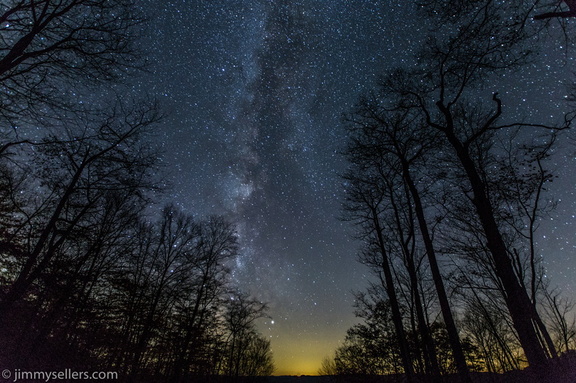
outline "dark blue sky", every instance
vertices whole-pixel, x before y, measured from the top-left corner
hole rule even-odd
[[[345,137],[341,117],[387,68],[411,64],[413,52],[424,34],[425,26],[414,17],[409,1],[335,0],[237,0],[147,1],[141,3],[152,18],[146,49],[150,50],[150,72],[136,81],[134,93],[147,92],[161,98],[168,115],[157,135],[166,153],[165,162],[173,188],[169,197],[186,211],[197,215],[224,214],[237,224],[243,249],[234,271],[234,277],[246,290],[270,303],[271,320],[261,322],[261,330],[270,336],[279,374],[315,373],[323,356],[328,356],[344,337],[345,331],[354,321],[351,290],[361,290],[366,284],[368,271],[356,262],[357,243],[350,239],[350,225],[339,220],[342,191],[338,175],[346,166],[338,151],[343,148]],[[504,102],[531,115],[556,114],[564,109],[562,84],[574,66],[570,55],[553,36],[545,37],[550,46],[542,51],[541,62],[514,77],[501,81]],[[570,284],[574,276],[574,157],[572,149],[556,160],[562,177],[553,187],[562,201],[557,212],[543,223],[539,241],[556,282],[572,293],[576,286]]]

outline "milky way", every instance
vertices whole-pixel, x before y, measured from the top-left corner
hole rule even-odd
[[[315,373],[323,356],[329,355],[354,321],[351,290],[361,290],[366,284],[365,270],[355,260],[358,245],[350,239],[351,227],[338,220],[342,193],[339,177],[345,166],[340,154],[345,138],[340,115],[348,111],[363,91],[373,87],[379,74],[387,67],[410,64],[413,48],[422,37],[421,26],[404,1],[317,0],[181,1],[142,1],[143,8],[151,17],[151,29],[146,31],[151,71],[134,85],[134,91],[151,93],[161,99],[168,115],[158,136],[166,152],[165,161],[173,191],[170,196],[185,211],[199,215],[222,214],[237,224],[242,248],[234,272],[234,278],[242,287],[269,304],[271,319],[259,324],[266,336],[270,335],[279,373]],[[553,241],[541,240],[552,248],[572,247],[573,235],[564,229],[572,220],[568,204],[561,213],[563,224]]]

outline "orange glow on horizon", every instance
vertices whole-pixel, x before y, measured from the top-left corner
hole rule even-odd
[[[323,357],[318,360],[315,358],[308,358],[304,355],[296,358],[283,359],[285,360],[278,359],[276,362],[276,369],[273,374],[275,376],[284,376],[288,375],[292,376],[311,375],[318,375],[318,370],[320,367]]]
[[[318,375],[318,371],[324,358],[332,356],[339,344],[339,340],[332,337],[312,336],[306,335],[291,336],[287,335],[272,339],[272,351],[276,368],[273,374],[275,376],[280,376],[289,375],[293,376],[308,375]]]

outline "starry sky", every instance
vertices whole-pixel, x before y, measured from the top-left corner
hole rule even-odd
[[[373,87],[378,76],[390,67],[409,64],[425,28],[414,16],[410,2],[371,0],[144,0],[141,7],[151,18],[143,42],[148,53],[149,71],[134,81],[132,92],[150,94],[160,99],[167,114],[156,137],[166,154],[163,160],[171,186],[169,198],[185,211],[201,216],[222,213],[237,225],[242,251],[234,266],[233,278],[246,290],[269,304],[271,319],[262,320],[258,328],[271,339],[277,374],[315,374],[323,357],[330,355],[354,322],[352,290],[361,290],[367,283],[369,272],[355,261],[358,244],[351,239],[352,227],[339,220],[342,192],[340,176],[346,165],[339,153],[346,141],[341,115],[349,110],[362,92]],[[511,107],[554,118],[566,108],[564,84],[574,66],[568,49],[552,35],[545,37],[553,44],[543,52],[539,62],[514,78],[505,79],[510,86],[500,92],[514,101]],[[563,289],[573,293],[574,265],[574,223],[574,150],[565,148],[555,161],[561,180],[553,185],[554,198],[563,200],[558,210],[543,221],[539,243],[544,248],[549,272]]]

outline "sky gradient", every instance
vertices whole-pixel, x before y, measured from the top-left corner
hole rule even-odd
[[[355,261],[358,244],[351,239],[352,227],[338,220],[342,198],[340,175],[346,166],[338,152],[344,147],[345,133],[341,118],[364,91],[374,86],[379,74],[397,65],[411,65],[413,51],[425,30],[406,1],[336,0],[237,0],[142,1],[143,10],[152,17],[144,40],[149,56],[150,71],[133,82],[134,94],[148,93],[160,99],[168,115],[156,136],[165,152],[164,163],[171,188],[169,198],[185,211],[198,215],[223,214],[237,225],[242,249],[232,274],[236,282],[261,300],[269,302],[271,319],[261,320],[260,331],[271,338],[277,375],[316,374],[323,357],[329,356],[345,336],[345,331],[354,323],[352,290],[362,290],[368,279],[368,271]],[[505,104],[530,115],[549,116],[553,119],[566,108],[564,85],[574,67],[570,52],[548,35],[552,45],[540,58],[541,62],[516,77],[502,80],[506,86],[500,91]],[[550,190],[560,203],[557,211],[543,220],[538,239],[551,277],[565,291],[574,294],[574,256],[574,150],[566,149],[554,160],[560,177]]]

